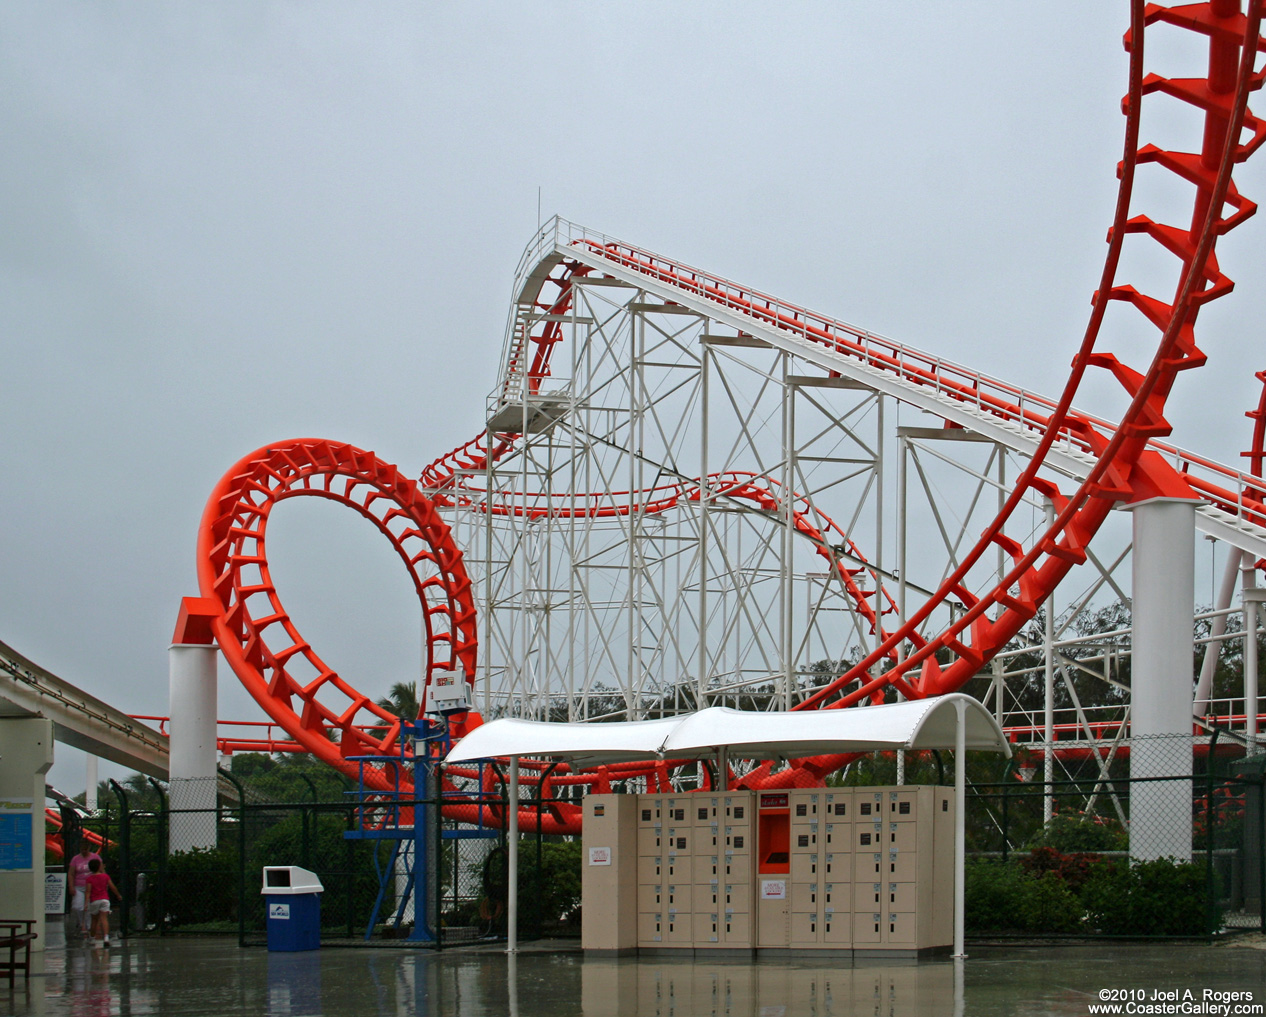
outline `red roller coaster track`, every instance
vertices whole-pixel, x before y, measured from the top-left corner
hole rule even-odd
[[[912,699],[957,690],[1018,633],[1074,565],[1086,560],[1086,547],[1114,506],[1162,494],[1194,498],[1259,527],[1266,519],[1261,482],[1159,443],[1170,431],[1164,406],[1179,373],[1205,363],[1193,331],[1201,307],[1233,289],[1214,256],[1217,239],[1252,216],[1257,206],[1238,191],[1232,172],[1266,141],[1266,124],[1249,111],[1247,101],[1266,76],[1256,66],[1265,0],[1221,0],[1170,7],[1132,0],[1124,151],[1108,251],[1090,319],[1059,400],[1013,398],[1019,391],[753,290],[608,238],[582,234],[539,251],[536,263],[526,265],[520,303],[530,302],[548,318],[537,331],[513,335],[505,377],[523,377],[529,392],[538,392],[563,333],[560,317],[572,306],[573,280],[601,271],[641,277],[678,294],[681,301],[795,341],[833,363],[849,364],[923,388],[1015,427],[1035,440],[1035,447],[998,515],[929,600],[852,669],[815,691],[798,709],[839,708],[882,697],[891,688]],[[517,434],[483,435],[433,462],[416,485],[372,455],[349,446],[307,439],[264,448],[239,462],[212,493],[200,530],[198,558],[201,592],[220,606],[214,634],[231,666],[269,715],[310,752],[350,772],[346,756],[392,749],[400,724],[327,667],[293,626],[271,585],[263,546],[268,513],[282,499],[308,493],[344,503],[376,523],[409,568],[424,609],[429,639],[427,681],[442,672],[473,680],[475,648],[474,606],[459,552],[433,506],[464,501],[463,477],[512,450]],[[1165,95],[1199,110],[1205,124],[1198,151],[1180,152],[1140,143],[1141,109],[1150,95]],[[1155,25],[1195,33],[1208,39],[1208,72],[1201,78],[1177,79],[1144,72],[1144,40]],[[1136,170],[1152,164],[1192,186],[1194,195],[1188,222],[1171,226],[1130,210]],[[1180,261],[1179,283],[1171,297],[1154,296],[1116,279],[1126,237],[1148,238]],[[1100,343],[1105,314],[1113,300],[1132,306],[1159,334],[1150,362],[1129,364]],[[1073,400],[1091,369],[1108,372],[1130,398],[1127,410],[1113,423],[1073,410]],[[1050,498],[1057,507],[1053,524],[1027,547],[1004,533],[1005,524],[1030,492]],[[835,756],[799,761],[776,774],[764,766],[743,779],[748,786],[815,784],[849,758]],[[765,477],[729,474],[707,478],[708,494],[743,499],[772,511],[781,494]],[[1094,459],[1079,488],[1067,494],[1037,474],[1057,444]],[[1001,548],[1012,565],[993,589],[973,595],[964,587],[967,574],[986,554]],[[666,783],[667,765],[613,768],[594,774],[552,774],[550,782],[604,785],[613,777],[637,772]],[[665,511],[700,493],[700,482],[683,482],[644,493],[640,511]],[[848,544],[851,556],[865,560],[832,522],[823,533],[801,513],[795,527],[829,557],[831,544]],[[877,629],[892,602],[868,595],[836,558],[860,612]],[[941,634],[925,639],[918,632],[937,606],[951,599],[965,608]],[[566,806],[541,821],[548,832],[576,832],[579,812]],[[1254,417],[1253,474],[1261,475],[1266,389]],[[558,510],[526,498],[489,511],[526,514]],[[520,822],[534,829],[536,813],[525,809]]]

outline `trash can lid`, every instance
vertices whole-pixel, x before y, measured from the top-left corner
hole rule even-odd
[[[263,885],[260,894],[269,895],[291,895],[323,892],[323,886],[315,873],[298,866],[264,866],[263,871]]]

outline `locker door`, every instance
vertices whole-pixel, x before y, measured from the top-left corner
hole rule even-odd
[[[688,913],[670,913],[666,917],[666,929],[664,935],[664,941],[669,944],[688,945],[692,944],[692,915]]]
[[[852,805],[853,796],[852,792],[827,792],[824,797],[824,816],[837,821],[851,821],[854,813]]]
[[[677,826],[668,829],[666,840],[666,847],[669,853],[686,854],[692,854],[695,828],[688,826]]]
[[[892,912],[885,915],[884,934],[884,942],[891,945],[912,947],[916,945],[917,925],[917,917],[914,913]]]
[[[834,912],[824,912],[822,920],[822,942],[827,945],[844,946],[851,944],[853,931],[853,914],[846,910],[838,910]]]
[[[817,912],[797,913],[793,912],[790,917],[790,946],[814,946],[819,942],[820,920]]]
[[[917,836],[918,824],[913,822],[888,822],[887,827],[887,835],[884,846],[888,849],[896,849],[902,852],[914,852],[917,848]]]
[[[841,882],[837,883],[825,883],[821,888],[820,899],[824,910],[833,910],[837,912],[851,912],[854,908],[854,890],[852,884],[848,882]],[[858,898],[864,902],[865,898],[860,892],[866,888],[862,887],[858,891]]]
[[[661,858],[657,856],[638,856],[638,884],[651,884],[660,882],[662,866]]]
[[[790,846],[792,851],[815,851],[818,847],[818,823],[794,823],[791,827]]]
[[[817,883],[819,879],[819,857],[817,853],[792,852],[790,863],[790,878],[792,883]]]
[[[891,912],[903,912],[914,913],[917,908],[917,883],[911,882],[891,882],[886,885],[886,897],[887,909]]]
[[[662,932],[660,915],[656,913],[640,913],[638,917],[638,937],[639,945],[656,945],[662,942]]]
[[[731,912],[727,911],[724,915],[724,941],[739,946],[751,944],[752,934],[751,915],[747,912]]]
[[[659,854],[661,845],[661,827],[649,826],[640,826],[637,833],[638,839],[638,854],[642,856]]]
[[[659,913],[665,907],[662,885],[652,884],[639,884],[637,897],[638,903],[638,911],[644,913]]]
[[[818,912],[820,904],[818,884],[814,883],[798,883],[792,882],[790,888],[791,906],[793,913],[799,913]]]
[[[669,908],[681,911],[694,911],[693,903],[692,884],[670,884],[667,888],[667,904]]]
[[[788,900],[762,900],[758,902],[759,910],[757,928],[758,945],[765,947],[785,947],[789,945],[789,915]]]
[[[851,839],[854,850],[860,852],[872,852],[885,849],[884,826],[883,822],[857,822],[852,825],[853,835]]]
[[[882,879],[884,872],[884,856],[878,853],[867,852],[854,855],[854,882],[861,883],[876,881]]]
[[[882,942],[883,914],[876,912],[854,913],[853,942],[855,948],[869,944],[878,944]]]
[[[724,887],[724,906],[726,910],[733,910],[737,912],[750,913],[752,909],[752,898],[753,890],[750,883],[726,883]]]
[[[888,792],[885,814],[883,818],[890,821],[899,821],[903,820],[912,821],[917,817],[917,803],[919,792],[913,788],[909,790],[897,790]]]
[[[883,876],[885,881],[898,882],[907,882],[914,881],[917,877],[917,856],[915,852],[903,852],[891,849],[884,855],[884,867]]]
[[[853,884],[852,891],[852,907],[854,911],[883,911],[885,902],[884,884],[879,882],[869,883],[858,883]]]
[[[733,795],[725,797],[724,812],[724,825],[750,827],[752,819],[752,803],[750,795]]]

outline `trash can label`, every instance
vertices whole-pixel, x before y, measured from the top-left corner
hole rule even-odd
[[[268,917],[272,919],[277,919],[290,920],[290,904],[273,903],[269,905],[269,912]]]

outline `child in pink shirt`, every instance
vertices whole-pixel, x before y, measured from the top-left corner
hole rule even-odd
[[[109,946],[109,934],[110,892],[121,899],[121,894],[112,880],[105,872],[100,857],[92,859],[89,863],[90,872],[86,879],[88,903],[88,912],[91,916],[93,940]]]

